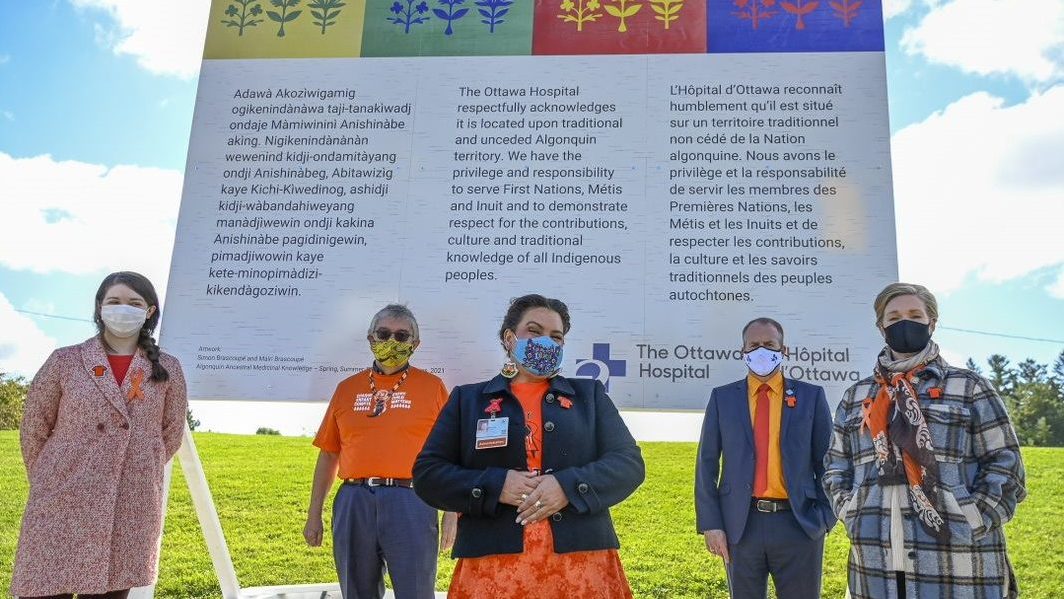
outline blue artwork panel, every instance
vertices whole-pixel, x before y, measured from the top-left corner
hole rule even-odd
[[[883,51],[884,41],[881,0],[710,0],[708,12],[708,52],[713,53],[746,52],[816,52]]]

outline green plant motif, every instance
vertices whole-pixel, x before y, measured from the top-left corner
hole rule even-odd
[[[253,27],[265,20],[257,17],[264,12],[258,0],[234,0],[234,3],[229,5],[224,14],[229,18],[221,22],[228,27],[236,27],[238,30],[238,36],[242,36],[246,27]],[[239,4],[240,8],[236,8]]]
[[[272,20],[280,24],[277,37],[285,37],[284,25],[297,19],[303,11],[299,10],[288,12],[288,9],[296,7],[301,0],[270,0],[273,6],[281,9],[280,13],[273,11],[267,11],[267,16]]]
[[[340,0],[314,0],[307,5],[311,10],[312,16],[316,19],[313,23],[321,28],[321,34],[324,35],[327,27],[335,24],[341,10],[346,4]]]
[[[668,30],[670,23],[680,18],[678,14],[683,6],[683,0],[649,0],[651,3],[651,7],[657,14],[654,18],[664,23],[664,29]]]
[[[631,4],[632,0],[608,0],[617,4],[617,6],[611,5],[607,5],[604,7],[607,13],[617,18],[621,21],[617,32],[627,32],[627,28],[626,19],[635,15],[641,8],[642,4]]]
[[[601,7],[599,0],[565,0],[561,3],[560,8],[565,14],[556,15],[565,22],[575,22],[577,25],[577,31],[581,32],[585,22],[593,22],[602,16],[602,12],[597,12]]]

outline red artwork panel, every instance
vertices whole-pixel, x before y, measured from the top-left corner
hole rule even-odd
[[[686,53],[703,53],[707,51],[706,0],[535,0],[533,39],[533,54],[542,55]]]

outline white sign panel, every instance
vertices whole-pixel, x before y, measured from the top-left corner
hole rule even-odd
[[[349,2],[336,13],[278,7],[258,2],[215,2],[201,75],[167,303],[165,346],[184,362],[195,399],[314,401],[327,399],[338,380],[370,364],[365,335],[371,315],[386,303],[405,302],[420,318],[422,345],[412,361],[453,385],[492,377],[504,360],[497,332],[510,298],[535,291],[567,302],[572,314],[564,374],[600,378],[622,408],[703,409],[710,388],[742,377],[739,330],[751,318],[767,315],[784,323],[791,352],[784,375],[826,386],[832,400],[870,368],[881,341],[874,329],[871,299],[897,274],[881,17],[878,3],[784,3],[798,12],[765,2],[566,2],[404,2]]]

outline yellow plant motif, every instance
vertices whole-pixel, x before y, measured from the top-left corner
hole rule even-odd
[[[626,23],[627,18],[635,15],[641,8],[642,4],[630,4],[634,0],[609,0],[617,4],[617,6],[609,5],[604,7],[607,13],[617,18],[621,21],[617,32],[627,32],[628,29]]]
[[[683,6],[683,0],[649,0],[651,3],[651,7],[657,14],[654,18],[664,23],[664,29],[668,30],[670,23],[679,18],[679,12]]]
[[[561,3],[560,8],[564,13],[557,16],[567,22],[575,22],[577,25],[577,32],[582,31],[584,22],[593,22],[602,16],[602,12],[597,12],[601,7],[599,0],[565,0]]]

